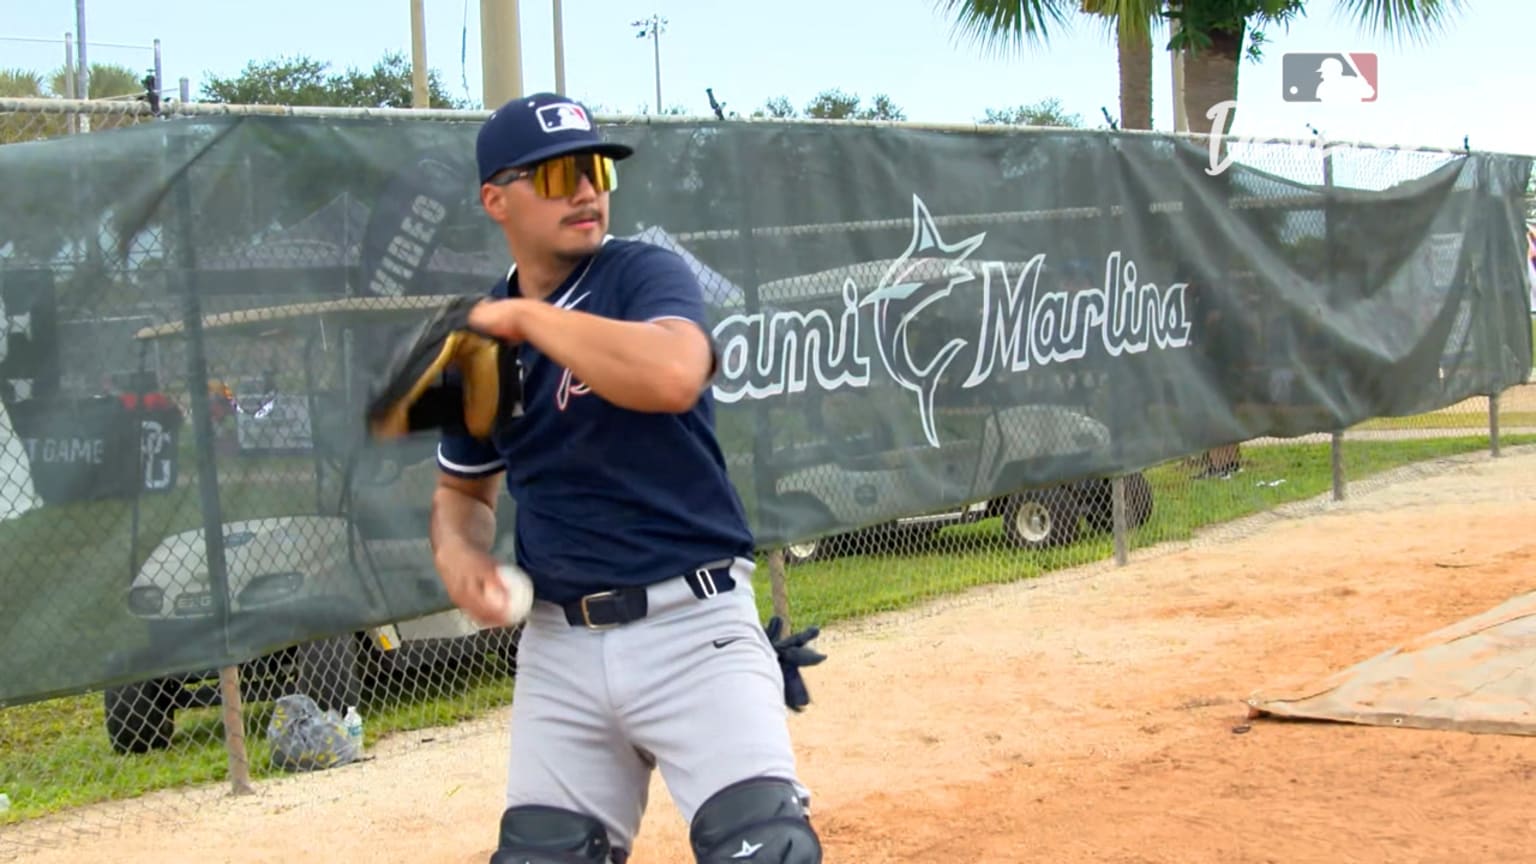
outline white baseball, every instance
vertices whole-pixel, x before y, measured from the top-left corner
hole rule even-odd
[[[498,572],[507,595],[507,604],[505,608],[505,618],[507,626],[513,626],[522,622],[530,612],[534,598],[532,582],[525,572],[516,566],[503,564],[498,567]]]

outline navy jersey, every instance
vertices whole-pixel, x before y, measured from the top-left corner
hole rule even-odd
[[[714,432],[714,401],[708,387],[690,411],[679,414],[637,412],[608,403],[531,344],[517,345],[523,369],[523,415],[501,418],[489,440],[445,435],[437,448],[440,469],[460,477],[478,477],[505,471],[508,490],[516,505],[517,564],[529,573],[539,598],[562,603],[607,588],[646,584],[687,573],[704,564],[753,553],[753,539]],[[546,301],[567,309],[636,322],[678,318],[694,321],[709,332],[699,282],[680,256],[653,244],[609,238],[598,253],[585,260]],[[490,291],[493,297],[517,296],[515,268]]]

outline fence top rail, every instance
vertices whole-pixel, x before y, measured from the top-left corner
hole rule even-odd
[[[1367,140],[1312,137],[1221,135],[1197,131],[1103,129],[1007,124],[846,119],[739,117],[723,121],[711,115],[597,115],[598,122],[610,125],[759,125],[888,128],[918,131],[976,134],[1015,134],[1020,132],[1118,137],[1144,137],[1187,141],[1204,147],[1216,140],[1232,145],[1286,146],[1337,151],[1349,149],[1418,152],[1458,156],[1483,155],[1536,158],[1536,154]],[[454,109],[240,104],[174,101],[161,103],[160,116],[280,116],[349,119],[385,118],[418,121],[482,121],[492,113],[486,109]],[[87,100],[41,97],[0,97],[0,112],[62,113],[155,116],[155,110],[144,100]]]

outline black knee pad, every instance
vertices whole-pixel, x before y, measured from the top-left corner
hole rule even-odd
[[[501,819],[499,843],[490,860],[490,864],[623,864],[627,857],[624,851],[612,849],[607,831],[600,821],[587,815],[549,806],[522,805],[506,809]]]
[[[738,864],[743,861],[753,864],[820,864],[822,857],[821,845],[795,787],[785,779],[760,777],[738,782],[718,791],[702,804],[692,820],[690,840],[697,864]]]

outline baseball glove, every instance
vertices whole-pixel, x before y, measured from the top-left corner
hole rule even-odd
[[[484,297],[466,296],[450,300],[423,322],[395,351],[368,400],[366,416],[369,433],[375,439],[400,438],[422,430],[435,429],[482,438],[489,437],[502,413],[515,415],[521,408],[521,374],[515,351],[492,336],[469,327],[468,314]]]
[[[785,621],[780,617],[774,614],[765,627],[766,634],[776,653],[784,682],[785,705],[797,712],[801,712],[810,702],[809,692],[799,668],[817,665],[825,660],[827,656],[807,646],[821,633],[815,625],[793,635],[785,635]]]

